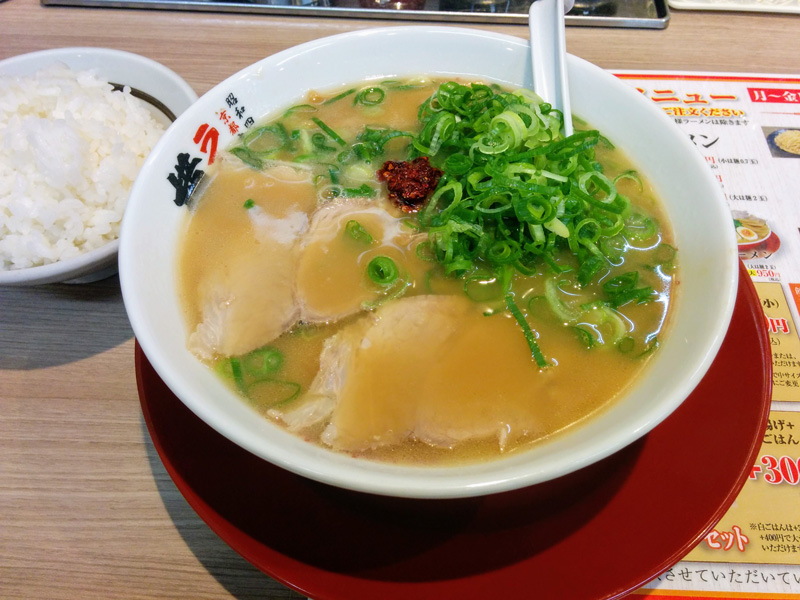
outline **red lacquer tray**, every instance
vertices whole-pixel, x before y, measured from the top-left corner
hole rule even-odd
[[[394,600],[520,598],[595,600],[623,597],[674,564],[698,543],[731,505],[746,479],[762,442],[771,396],[771,354],[760,305],[750,278],[742,266],[738,298],[730,329],[718,356],[705,379],[677,411],[642,440],[595,465],[555,481],[516,491],[479,498],[435,501],[384,498],[338,489],[299,477],[259,459],[216,433],[186,408],[160,380],[137,344],[136,357],[137,378],[144,416],[156,448],[170,476],[194,509],[223,540],[265,573],[315,600]]]

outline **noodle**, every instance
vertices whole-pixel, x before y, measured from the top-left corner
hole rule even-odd
[[[774,139],[776,145],[782,150],[789,153],[800,155],[800,130],[788,130],[780,133]]]

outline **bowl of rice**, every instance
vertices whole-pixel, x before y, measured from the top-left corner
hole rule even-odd
[[[112,49],[75,47],[34,52],[0,61],[0,285],[34,285],[60,282],[88,283],[117,273],[118,236],[130,189],[149,152],[174,119],[197,99],[196,93],[180,76],[156,61],[131,53]]]

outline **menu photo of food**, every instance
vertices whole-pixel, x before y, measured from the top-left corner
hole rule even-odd
[[[732,214],[737,237],[737,241],[739,256],[743,259],[767,258],[775,254],[781,246],[780,239],[764,219],[744,211],[734,210]]]
[[[778,158],[800,158],[800,128],[766,127],[762,127],[771,155]]]

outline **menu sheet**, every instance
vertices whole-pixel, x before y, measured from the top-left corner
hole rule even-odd
[[[662,600],[683,598],[750,599],[800,599],[800,336],[797,331],[800,326],[800,76],[713,73],[619,71],[614,74],[655,103],[687,134],[723,189],[737,234],[738,252],[752,278],[762,306],[772,348],[773,392],[770,416],[760,453],[738,498],[714,529],[681,561],[633,595]]]

